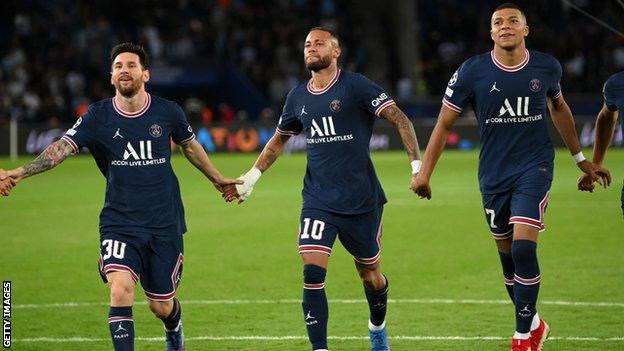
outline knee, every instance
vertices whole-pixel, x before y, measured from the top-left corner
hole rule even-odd
[[[537,243],[533,241],[529,240],[517,240],[513,242],[511,248],[511,252],[514,262],[522,262],[531,261],[536,259],[536,253]]]
[[[173,300],[165,301],[154,301],[150,300],[149,302],[149,306],[150,310],[154,313],[155,316],[161,319],[168,317],[171,313],[173,306]]]
[[[316,265],[312,264],[306,264],[303,269],[304,283],[307,284],[321,284],[325,282],[326,273],[326,269]]]
[[[124,306],[132,304],[134,299],[134,285],[125,282],[113,280],[110,283],[110,295],[112,304],[118,306],[122,305]]]
[[[368,288],[372,290],[379,290],[385,287],[385,279],[383,275],[376,269],[361,268],[357,270],[364,285]]]

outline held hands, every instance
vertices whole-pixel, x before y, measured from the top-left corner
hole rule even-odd
[[[3,169],[0,169],[0,196],[9,196],[11,189],[16,186],[21,177],[17,177],[12,171],[7,171]]]
[[[222,193],[222,197],[224,198],[226,202],[230,202],[240,197],[236,191],[236,184],[242,184],[242,181],[237,179],[233,179],[221,177],[214,180],[213,184],[218,191]]]
[[[611,184],[612,179],[610,173],[607,169],[586,160],[577,163],[577,166],[585,173],[579,177],[578,181],[577,186],[580,191],[586,191],[593,192],[595,187],[594,183],[597,182],[605,188]]]
[[[239,204],[246,200],[251,194],[253,190],[255,183],[258,181],[262,174],[260,170],[256,167],[252,167],[247,173],[237,179],[241,181],[240,185],[236,185],[236,189],[239,200],[238,202]]]
[[[429,184],[429,179],[428,179],[420,173],[417,173],[412,176],[411,184],[410,185],[410,189],[415,193],[422,199],[426,198],[427,200],[431,199],[431,192],[432,194],[431,188]]]

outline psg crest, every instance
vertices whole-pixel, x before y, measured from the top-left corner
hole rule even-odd
[[[162,134],[162,129],[159,125],[155,124],[153,124],[150,128],[150,134],[152,137],[157,138],[161,136]]]
[[[533,92],[537,92],[540,91],[541,87],[541,83],[539,79],[538,79],[535,78],[530,81],[530,88]]]
[[[336,99],[332,101],[331,100],[330,107],[333,112],[337,112],[340,111],[341,107],[341,101]]]

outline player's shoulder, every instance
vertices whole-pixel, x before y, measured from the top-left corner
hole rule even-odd
[[[86,112],[80,118],[81,122],[84,122],[92,124],[95,123],[103,123],[108,117],[112,112],[112,98],[107,98],[98,101],[92,102],[88,107]]]
[[[457,71],[462,75],[468,75],[476,71],[482,71],[486,67],[491,66],[491,56],[489,52],[473,56],[465,60],[459,67]]]
[[[179,104],[177,102],[170,100],[164,98],[156,95],[150,94],[148,94],[150,101],[151,104],[158,107],[162,107],[168,109],[176,109],[180,108]]]
[[[560,63],[556,57],[550,54],[535,50],[529,50],[530,60],[538,64],[542,64],[556,67],[560,67]]]
[[[609,89],[618,88],[624,88],[624,70],[611,75],[605,82],[605,90]]]

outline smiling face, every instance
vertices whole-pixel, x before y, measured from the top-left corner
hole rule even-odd
[[[512,8],[504,8],[493,13],[491,20],[491,29],[490,33],[495,45],[505,50],[513,50],[524,42],[524,38],[529,35],[529,27],[527,26],[526,19],[520,10]]]
[[[333,37],[330,33],[322,30],[313,30],[307,35],[304,47],[304,63],[309,70],[316,72],[330,66],[340,55],[340,48],[337,39]]]
[[[138,55],[130,52],[123,52],[116,56],[112,64],[111,71],[111,84],[115,86],[116,90],[122,95],[129,98],[134,96],[142,89],[144,85],[149,79],[149,71],[142,66]]]

